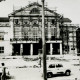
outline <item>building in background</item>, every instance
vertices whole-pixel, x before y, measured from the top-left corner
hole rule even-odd
[[[2,40],[0,44],[3,44],[1,45],[0,45],[1,53],[4,55],[28,55],[26,56],[31,55],[37,55],[41,52],[42,46],[42,5],[38,4],[39,3],[34,2],[23,8],[18,9],[20,10],[14,10],[11,14],[10,13],[8,18],[4,19],[3,23],[1,17],[0,20],[0,24],[5,24],[5,26],[0,26],[0,30],[2,29],[2,33],[0,34],[1,37],[1,34],[5,35],[4,36],[4,40]],[[73,55],[77,54],[77,47],[76,30],[77,30],[79,26],[77,25],[75,25],[71,24],[71,20],[69,18],[65,18],[61,15],[57,13],[56,12],[51,10],[46,7],[45,8],[45,31],[46,37],[45,35],[46,43],[46,51],[47,55],[56,55],[73,54]],[[7,21],[5,20],[7,19]]]
[[[10,32],[11,28],[9,24],[9,18],[5,17],[3,18],[2,16],[0,19],[0,55],[11,55],[12,51],[11,53],[12,45],[10,43],[10,35],[11,37]]]
[[[77,50],[78,46],[77,48],[77,40],[76,35],[76,31],[79,27],[79,25],[71,24],[66,24],[64,23],[61,27],[60,25],[61,34],[63,46],[63,54],[71,54],[76,55],[78,53]]]

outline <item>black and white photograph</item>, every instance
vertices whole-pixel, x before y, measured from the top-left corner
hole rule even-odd
[[[80,80],[80,0],[0,0],[0,80]]]

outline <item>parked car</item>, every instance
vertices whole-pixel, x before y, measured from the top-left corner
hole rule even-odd
[[[60,63],[56,63],[54,64],[50,64],[47,69],[47,77],[52,77],[54,73],[55,74],[65,74],[66,76],[70,76],[71,72],[71,69],[67,67],[65,67],[66,65],[64,67],[64,65]]]
[[[78,53],[77,56],[80,56],[80,53]]]

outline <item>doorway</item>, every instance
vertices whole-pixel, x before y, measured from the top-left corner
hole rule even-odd
[[[46,43],[46,54],[49,55],[50,55],[50,43]]]
[[[53,46],[53,53],[51,54],[55,55],[59,55],[60,53],[60,44],[58,43],[53,43],[52,48]]]
[[[23,55],[30,55],[30,43],[26,43],[28,44],[23,44]]]
[[[13,44],[13,51],[12,55],[20,55],[20,44]]]
[[[35,43],[34,45],[33,43],[33,55],[38,55],[39,45],[40,47],[39,43]]]

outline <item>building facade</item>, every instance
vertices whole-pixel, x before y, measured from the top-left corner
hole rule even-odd
[[[77,40],[76,35],[77,37],[76,31],[79,27],[79,25],[69,24],[66,24],[62,25],[60,29],[62,34],[61,34],[63,45],[63,54],[71,54],[76,55],[78,53],[77,48],[78,48],[77,45]]]
[[[6,23],[6,21],[0,23],[1,24],[5,24],[5,28],[4,26],[1,27],[0,25],[0,30],[2,29],[2,34],[1,31],[0,32],[0,37],[3,33],[4,35],[4,39],[0,44],[2,52],[3,51],[2,53],[6,55],[6,54],[9,55],[39,55],[37,54],[41,53],[42,47],[42,5],[39,4],[34,2],[35,3],[32,3],[25,7],[18,10],[16,10],[10,14],[9,15],[8,19],[9,19]],[[77,50],[76,35],[76,31],[78,26],[77,25],[73,25],[71,24],[71,20],[67,18],[63,18],[63,16],[51,10],[46,7],[45,8],[45,31],[46,47],[46,54],[49,55],[55,55],[72,54],[77,54]],[[6,25],[7,24],[9,25]]]
[[[9,24],[9,18],[5,18],[7,17],[3,18],[0,18],[0,55],[11,55],[12,51],[11,52],[12,46],[10,43],[10,38],[11,34],[10,36],[11,31],[10,33],[11,28]]]

